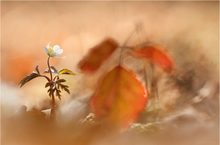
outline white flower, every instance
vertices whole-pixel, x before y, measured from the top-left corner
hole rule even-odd
[[[45,49],[45,50],[48,55],[48,56],[53,57],[61,55],[63,53],[63,49],[60,49],[62,48],[58,45],[50,46],[52,45],[48,44]]]

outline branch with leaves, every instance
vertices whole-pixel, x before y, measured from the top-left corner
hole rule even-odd
[[[39,67],[38,64],[35,68],[35,71],[34,71],[29,75],[22,79],[19,84],[20,86],[21,87],[25,85],[28,82],[34,79],[34,78],[41,77],[45,78],[47,81],[45,85],[45,88],[48,88],[48,93],[51,98],[51,117],[52,119],[55,117],[56,107],[55,97],[57,97],[60,101],[61,99],[61,92],[64,91],[65,91],[70,94],[69,87],[68,85],[65,85],[66,80],[59,77],[62,75],[76,75],[72,71],[68,69],[64,69],[58,70],[53,66],[50,65],[50,59],[53,57],[61,55],[63,53],[63,49],[61,49],[59,45],[50,46],[49,43],[45,49],[45,50],[48,56],[47,62],[47,66],[46,70],[42,73],[39,71]],[[46,75],[44,74],[48,74],[49,72],[49,77]]]
[[[92,75],[104,64],[117,49],[122,49],[119,52],[119,60],[118,64],[100,78],[99,82],[90,100],[90,108],[91,112],[95,114],[95,119],[107,126],[118,128],[118,127],[127,128],[129,125],[137,120],[139,116],[145,109],[150,99],[156,99],[159,107],[158,82],[158,78],[153,72],[155,67],[157,66],[169,74],[172,72],[174,66],[172,58],[168,54],[164,49],[152,44],[152,46],[148,44],[144,46],[140,47],[134,46],[129,47],[125,45],[134,33],[132,33],[121,47],[114,39],[110,38],[105,39],[100,43],[92,48],[84,58],[80,61],[78,66],[83,73]],[[133,70],[126,67],[122,62],[123,58],[122,55],[128,47],[130,52],[129,55],[138,59],[143,59],[142,63],[149,64],[150,68],[144,67],[146,86],[141,82],[138,75]],[[152,76],[147,75],[147,71],[152,71]]]

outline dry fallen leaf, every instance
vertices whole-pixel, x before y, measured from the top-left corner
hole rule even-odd
[[[92,48],[86,56],[80,61],[78,65],[82,72],[87,73],[92,73],[96,71],[103,63],[106,59],[110,57],[113,52],[117,49],[118,45],[116,41],[112,39],[108,38],[109,39],[106,39],[102,42],[96,46]]]
[[[173,69],[174,65],[174,63],[169,55],[163,50],[159,48],[152,46],[146,46],[148,47],[144,47],[139,49],[134,50],[132,54],[137,57],[145,58],[146,59],[150,60],[153,64],[157,64],[158,65],[164,70],[167,72],[169,72]]]
[[[135,121],[138,117],[140,112],[143,111],[145,106],[147,102],[147,92],[146,92],[144,87],[133,72],[124,68],[124,67],[120,66],[116,66],[116,67],[104,76],[97,89],[95,93],[92,97],[90,101],[92,111],[93,111],[98,119],[110,126],[122,127],[126,127],[131,123]]]

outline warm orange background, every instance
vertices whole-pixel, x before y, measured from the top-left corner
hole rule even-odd
[[[203,2],[201,3],[195,2],[110,2],[2,2],[1,13],[2,22],[1,41],[1,54],[2,60],[1,65],[2,75],[1,77],[3,81],[11,82],[13,84],[17,84],[22,77],[32,71],[38,63],[43,70],[46,57],[44,49],[48,42],[61,45],[64,50],[63,57],[55,59],[59,67],[67,67],[78,72],[76,65],[82,56],[84,56],[88,49],[97,43],[105,37],[110,36],[122,43],[134,28],[136,24],[141,23],[143,27],[142,32],[136,37],[134,41],[142,42],[148,39],[165,44],[171,44],[177,41],[182,41],[189,44],[189,46],[202,51],[217,65],[218,57],[218,2]]]
[[[186,73],[186,79],[185,86],[186,88],[194,83],[207,82],[208,89],[211,93],[210,98],[207,97],[209,105],[201,105],[207,113],[211,108],[215,114],[218,108],[218,89],[219,85],[218,81],[219,39],[219,2],[113,2],[48,2],[44,1],[38,2],[36,1],[22,2],[5,1],[1,3],[1,106],[1,110],[7,117],[15,115],[21,105],[26,105],[29,110],[33,107],[39,108],[48,105],[49,99],[48,95],[44,86],[45,81],[42,79],[36,79],[30,82],[22,88],[18,88],[18,82],[26,75],[31,73],[36,65],[40,65],[40,70],[44,71],[47,57],[44,51],[44,47],[50,42],[52,44],[58,44],[65,50],[61,57],[53,58],[51,63],[59,69],[66,68],[73,70],[77,75],[66,78],[72,95],[62,94],[61,110],[64,108],[60,118],[64,120],[70,120],[82,112],[88,109],[88,104],[85,100],[90,97],[93,92],[92,86],[97,83],[97,75],[86,76],[81,73],[77,67],[78,62],[85,56],[89,49],[100,42],[107,37],[111,37],[117,41],[120,46],[137,26],[142,26],[139,32],[129,41],[129,45],[133,45],[148,41],[164,46],[175,61],[180,72]],[[4,126],[4,133],[2,138],[12,144],[23,145],[38,145],[42,142],[49,145],[46,141],[53,141],[51,144],[64,144],[71,140],[70,144],[75,143],[72,139],[74,133],[78,137],[78,133],[84,130],[68,128],[62,132],[47,129],[43,126],[39,133],[38,125],[33,125],[27,133],[24,128],[29,128],[26,122],[15,117],[14,123],[5,121],[8,126]],[[199,112],[190,112],[193,119],[199,120],[198,122],[190,126],[191,118],[181,118],[176,121],[185,124],[182,128],[186,128],[187,139],[172,138],[167,138],[162,133],[162,139],[154,138],[158,141],[164,144],[163,140],[180,145],[215,145],[218,141],[218,128],[216,124],[209,126],[209,120],[203,122],[202,127],[195,132],[191,132],[191,127],[192,126],[197,126],[200,119],[208,117]],[[161,102],[181,107],[180,114],[184,113],[193,108],[191,104],[186,101],[188,96],[184,96],[183,99],[187,105],[183,107],[175,102],[182,92],[169,86],[162,82],[160,87],[164,92]],[[136,136],[127,136],[127,134],[121,138],[117,136],[102,140],[105,145],[117,143],[120,144],[146,144],[146,141],[139,140]],[[200,86],[189,95],[198,95],[204,93],[204,87]],[[199,74],[195,80],[198,82],[191,82],[191,72],[185,72],[185,70],[192,70]],[[181,136],[181,131],[176,127],[177,132],[172,132]],[[82,141],[86,139],[86,134],[82,133],[81,139]],[[100,144],[99,139],[93,141],[93,144]],[[96,131],[87,134],[89,139]],[[168,127],[167,136],[172,131]],[[135,67],[131,60],[126,62],[128,62]],[[211,127],[210,131],[202,130]],[[56,142],[61,139],[62,143]],[[205,93],[207,93],[207,88],[205,88]],[[25,144],[25,139],[29,140]],[[186,92],[191,91],[186,89]]]

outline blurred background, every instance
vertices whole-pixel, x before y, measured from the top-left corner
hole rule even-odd
[[[218,102],[219,44],[219,2],[115,2],[39,2],[35,1],[31,2],[6,2],[1,2],[1,108],[6,116],[13,116],[19,109],[21,105],[26,105],[28,109],[34,107],[40,107],[48,97],[44,88],[44,79],[38,79],[34,80],[24,87],[20,89],[18,84],[21,79],[32,72],[37,64],[42,71],[45,69],[47,56],[44,50],[45,46],[50,42],[52,44],[58,44],[65,50],[62,56],[52,59],[52,63],[59,68],[68,68],[74,71],[77,75],[73,77],[67,77],[71,90],[71,95],[65,94],[63,105],[65,107],[65,99],[72,99],[76,93],[83,94],[82,97],[87,96],[90,92],[86,90],[96,82],[89,83],[80,72],[77,66],[78,62],[85,56],[89,49],[107,37],[111,37],[118,41],[121,45],[137,26],[142,26],[139,31],[128,43],[131,45],[150,41],[164,46],[170,53],[174,59],[180,73],[178,77],[183,77],[186,85],[182,87],[190,86],[191,92],[186,89],[179,89],[179,96],[183,94],[193,96],[198,96],[200,89],[205,88],[205,95],[211,103],[200,105],[200,109],[212,111],[207,115],[214,114],[214,126],[211,127],[211,132],[206,133],[198,137],[201,141],[182,143],[186,145],[201,145],[205,144],[216,145],[218,141]],[[79,110],[87,106],[81,102],[69,104],[63,109],[66,116],[74,112],[68,109],[72,107]],[[166,99],[162,100],[165,104],[176,104],[172,102],[176,97],[169,99],[171,90],[168,86],[164,87]],[[14,144],[15,137],[6,132],[4,144],[10,145]],[[114,137],[92,142],[95,145],[100,144],[107,144]],[[116,138],[118,144],[128,144],[125,135],[118,140]],[[176,105],[181,102],[188,102],[181,98]],[[21,144],[27,144],[32,145],[28,141],[24,143],[21,140]],[[194,75],[188,73],[193,70]],[[200,117],[205,115],[199,112]],[[30,141],[34,144],[41,144],[34,142]],[[194,104],[187,107],[194,107]],[[183,106],[182,111],[187,106]],[[144,141],[137,144],[146,143]],[[188,92],[185,94],[180,91]],[[164,85],[162,80],[161,85]],[[209,93],[207,94],[207,87]]]

